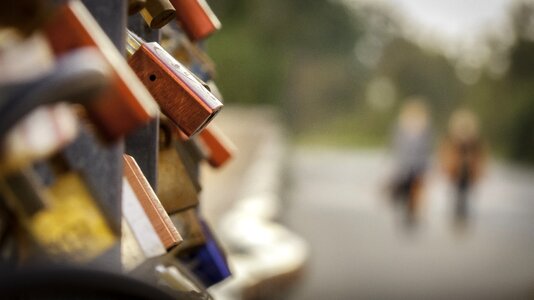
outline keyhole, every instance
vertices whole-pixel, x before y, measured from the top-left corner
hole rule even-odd
[[[155,76],[157,75],[151,74],[149,77],[150,81],[155,81],[157,77]]]

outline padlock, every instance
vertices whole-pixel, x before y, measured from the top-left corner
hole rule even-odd
[[[38,241],[50,249],[52,254],[66,255],[76,261],[88,261],[103,253],[115,245],[118,239],[117,235],[111,229],[98,205],[93,193],[89,190],[80,174],[66,168],[66,164],[61,157],[57,157],[62,161],[52,163],[56,173],[56,177],[53,183],[45,189],[50,195],[52,201],[50,210],[42,211],[31,220],[31,230]]]
[[[0,151],[0,176],[10,188],[14,197],[18,200],[17,203],[24,216],[30,218],[40,211],[50,207],[50,201],[39,187],[37,177],[29,169],[33,161],[42,160],[57,152],[74,139],[78,131],[77,123],[73,110],[64,102],[51,105],[38,107],[19,120],[6,134],[5,138],[0,143],[2,147]],[[22,253],[25,247],[17,246],[16,240],[12,240],[13,247],[6,247],[12,252],[10,256],[27,256]],[[7,209],[5,201],[2,209]],[[13,217],[13,212],[7,215]]]
[[[170,0],[176,9],[177,20],[192,41],[198,41],[206,38],[221,28],[221,24],[205,0]]]
[[[231,276],[231,273],[225,253],[220,244],[216,239],[208,225],[203,219],[200,220],[203,232],[206,238],[205,244],[187,251],[178,252],[178,257],[196,276],[207,288],[222,281]]]
[[[172,4],[171,4],[169,0],[147,0],[144,8],[140,12],[143,18],[149,26],[153,29],[158,29],[164,26],[174,19],[176,15],[176,11]]]
[[[95,201],[91,193],[78,173],[66,169],[61,157],[57,156],[49,162],[56,173],[52,184],[46,185],[35,175],[28,177],[26,188],[39,192],[44,199],[42,202],[49,204],[30,215],[20,204],[26,200],[18,198],[25,195],[18,190],[22,186],[9,184],[14,182],[10,178],[13,174],[6,174],[1,182],[2,193],[17,213],[19,218],[32,238],[43,252],[50,258],[57,260],[85,263],[92,260],[112,247],[117,241],[117,236],[110,228]],[[27,174],[36,174],[30,169],[26,169]]]
[[[175,134],[170,123],[162,117],[160,125],[160,136],[158,164],[158,187],[157,194],[162,204],[169,215],[194,207],[198,205],[198,194],[192,179],[189,175],[183,162],[175,147],[176,142]]]
[[[128,15],[133,15],[141,11],[145,6],[147,1],[145,0],[128,0]]]
[[[201,192],[201,185],[199,179],[199,164],[202,160],[204,156],[199,147],[197,146],[194,138],[187,137],[179,128],[175,127],[169,119],[164,116],[162,116],[160,120],[160,133],[163,133],[162,139],[168,136],[173,139],[172,144],[178,153],[178,155],[197,193]],[[166,141],[160,144],[168,145]]]
[[[211,124],[210,126],[205,128],[197,137],[197,141],[199,142],[201,148],[204,149],[205,157],[206,161],[214,168],[218,168],[222,166],[226,163],[232,158],[233,154],[236,150],[235,146],[229,139],[215,124]]]
[[[176,141],[175,146],[179,155],[182,160],[190,178],[191,178],[197,192],[198,194],[201,190],[200,175],[200,163],[204,158],[204,154],[201,149],[197,142],[197,137],[193,137],[185,141],[180,140]]]
[[[59,7],[53,16],[44,27],[44,31],[47,36],[54,51],[58,55],[80,47],[89,46],[97,47],[111,68],[113,82],[110,87],[99,99],[91,102],[87,109],[92,120],[100,129],[102,134],[109,139],[115,139],[129,132],[138,127],[147,123],[157,115],[159,108],[150,94],[128,66],[124,59],[82,3],[78,1],[69,1]]]
[[[64,103],[51,106],[44,106],[37,109],[15,125],[7,134],[3,142],[0,174],[1,190],[4,197],[37,246],[52,258],[86,262],[95,258],[112,247],[117,240],[116,233],[112,231],[97,203],[93,193],[87,186],[80,174],[68,168],[61,151],[74,139],[77,127],[72,111]],[[49,176],[43,178],[34,168],[37,161],[48,166]]]
[[[178,230],[182,235],[183,241],[179,247],[179,251],[186,251],[193,248],[198,247],[206,243],[206,238],[202,229],[202,226],[197,213],[197,208],[191,208],[170,215],[171,220]]]
[[[159,104],[163,113],[189,137],[203,129],[223,107],[222,103],[185,67],[171,56],[156,42],[146,43],[132,32],[128,32],[128,38],[127,49],[130,55],[128,61],[130,66],[145,85]]]
[[[200,164],[203,160],[206,155],[203,151],[205,150],[200,147],[197,141],[197,136],[188,137],[179,129],[174,131],[176,139],[174,145],[184,165],[186,170],[194,185],[198,194],[201,190],[200,177]],[[166,124],[163,121],[162,124]]]
[[[137,196],[126,178],[123,179],[122,200],[122,213],[123,217],[122,222],[121,255],[122,265],[125,271],[129,271],[133,270],[142,264],[148,259],[160,256],[166,253],[166,249],[145,211],[141,205]]]
[[[137,197],[140,203],[150,220],[166,249],[169,249],[179,244],[183,240],[176,228],[171,221],[167,213],[140,169],[133,157],[126,155],[123,156],[124,168],[124,175],[129,184]]]

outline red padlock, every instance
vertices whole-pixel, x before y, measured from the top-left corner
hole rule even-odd
[[[158,106],[150,94],[129,67],[125,60],[106,35],[83,4],[78,1],[69,1],[59,7],[53,16],[44,26],[44,31],[55,54],[60,55],[73,49],[89,46],[97,47],[111,67],[112,71],[112,85],[97,99],[85,105],[93,122],[97,125],[104,136],[111,139],[115,139],[147,123],[158,114]]]
[[[176,13],[178,21],[188,36],[193,41],[198,41],[206,38],[221,28],[221,24],[205,0],[171,0],[171,2],[176,9]]]
[[[128,61],[131,67],[149,90],[160,106],[163,113],[189,137],[203,129],[214,117],[222,109],[223,105],[189,70],[170,55],[158,44],[154,42],[148,43],[144,42],[129,31],[128,51],[131,55]]]
[[[213,123],[210,126],[206,128],[199,134],[197,139],[204,151],[206,158],[207,162],[214,168],[218,168],[222,166],[228,162],[232,157],[236,150],[235,146],[223,132],[217,127]]]

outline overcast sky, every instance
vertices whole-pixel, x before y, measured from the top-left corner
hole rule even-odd
[[[503,20],[509,5],[514,0],[348,0],[348,1],[371,3],[385,2],[392,6],[409,20],[427,31],[434,33],[445,39],[460,40],[470,39],[479,32],[484,30],[489,27],[498,27]]]

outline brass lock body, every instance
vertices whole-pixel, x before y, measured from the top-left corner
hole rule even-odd
[[[143,18],[149,26],[153,29],[158,29],[164,26],[174,19],[176,15],[176,11],[172,4],[171,4],[169,0],[147,0],[144,8],[140,12]]]
[[[14,210],[18,218],[32,239],[43,253],[52,260],[56,260],[83,263],[89,262],[105,252],[116,244],[118,238],[111,229],[91,192],[86,185],[82,177],[76,172],[67,170],[60,166],[53,166],[59,170],[51,184],[44,184],[40,178],[30,169],[23,170],[6,176],[1,180],[1,190],[10,205]],[[28,202],[34,205],[28,207]],[[36,206],[39,202],[43,205]],[[33,206],[33,210],[27,210]],[[35,197],[29,198],[30,194]]]
[[[186,168],[176,150],[171,144],[165,148],[160,149],[158,161],[158,189],[157,194],[166,211],[171,214],[197,206],[199,202],[197,192],[190,177],[187,172]]]

